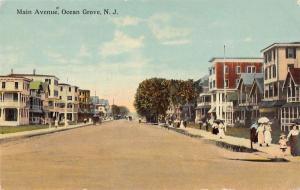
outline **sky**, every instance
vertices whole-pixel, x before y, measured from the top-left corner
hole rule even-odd
[[[157,77],[180,79],[192,79],[197,80],[208,73],[209,59],[223,56],[223,46],[226,45],[226,57],[261,57],[260,50],[275,42],[289,42],[300,41],[300,0],[166,0],[25,0],[0,0],[0,75],[9,74],[12,68],[17,73],[31,73],[35,68],[37,74],[48,74],[55,75],[59,78],[61,83],[69,83],[91,91],[92,96],[96,93],[100,98],[104,98],[118,105],[125,105],[133,112],[134,95],[139,83],[146,78]],[[33,15],[17,15],[17,9],[37,10],[56,10],[56,8],[68,10],[102,10],[106,8],[117,11],[118,15]]]

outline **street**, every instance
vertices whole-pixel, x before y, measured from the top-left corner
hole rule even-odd
[[[259,162],[238,161],[231,159],[256,157],[248,153],[237,153],[222,149],[201,139],[192,138],[164,129],[132,121],[118,120],[95,126],[91,126],[9,142],[1,144],[1,186],[3,190],[62,189],[72,190],[113,189],[173,189],[198,189],[300,189],[299,163]]]

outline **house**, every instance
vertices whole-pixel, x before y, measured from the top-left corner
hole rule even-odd
[[[252,111],[251,109],[252,114],[251,118],[254,118],[251,120],[257,120],[260,116],[259,108],[259,104],[262,100],[264,95],[264,79],[262,78],[254,78],[249,95],[250,97],[250,104],[252,107]]]
[[[286,78],[283,84],[283,90],[284,88],[287,94],[287,103],[282,106],[281,111],[281,130],[283,131],[287,131],[291,129],[291,125],[293,121],[300,118],[300,68],[289,68]]]
[[[251,101],[250,93],[253,83],[255,79],[261,80],[262,79],[263,81],[263,73],[242,73],[240,77],[239,84],[238,82],[237,88],[238,94],[237,92],[238,98],[238,106],[236,106],[235,111],[236,109],[235,118],[236,116],[238,122],[246,126],[250,126],[254,118],[251,116],[255,115],[253,112],[253,105]]]
[[[18,77],[25,77],[34,81],[47,82],[49,85],[49,94],[47,99],[49,112],[48,111],[48,116],[49,118],[52,122],[57,118],[59,114],[58,109],[58,102],[59,98],[58,93],[58,83],[59,79],[56,76],[52,75],[37,74],[35,70],[34,69],[32,74],[14,74],[13,72],[9,75],[13,76]]]
[[[262,116],[266,116],[270,118],[276,125],[280,125],[281,112],[281,108],[286,102],[287,94],[284,90],[287,88],[282,88],[288,72],[288,68],[300,68],[300,42],[295,42],[293,43],[274,43],[267,47],[262,50],[261,51],[264,57],[264,96],[263,100],[260,104],[260,113]]]
[[[68,120],[76,123],[78,120],[79,100],[79,87],[64,83],[60,83],[59,85],[58,83],[59,90],[59,94],[58,92],[59,98],[58,104],[59,108],[59,120],[62,121],[64,120],[66,114],[67,121]]]
[[[208,87],[209,80],[208,76],[206,76],[195,82],[198,82],[198,86],[200,87],[199,92],[200,90],[199,96],[197,99],[197,107],[195,108],[196,112],[195,121],[196,123],[200,121],[202,118],[207,117],[208,111],[210,110],[211,106],[211,94],[207,91],[209,91],[209,85]]]
[[[78,121],[83,122],[81,121],[85,121],[84,120],[92,117],[92,104],[90,100],[90,90],[87,90],[79,89],[79,104]]]
[[[234,108],[234,104],[237,104],[237,91],[236,87],[239,81],[240,77],[242,73],[260,73],[262,70],[262,65],[263,59],[259,58],[213,58],[209,61],[212,65],[209,69],[209,92],[211,95],[211,107],[208,112],[215,118],[219,119],[223,119],[227,124],[232,125],[234,122],[235,117]]]
[[[25,125],[29,124],[29,94],[30,96],[29,85],[31,80],[27,78],[19,76],[13,76],[7,75],[9,76],[0,76],[0,126],[12,126]]]
[[[29,87],[30,91],[30,95],[29,106],[30,104],[29,111],[29,123],[32,124],[45,124],[50,122],[49,117],[48,119],[49,114],[48,103],[49,89],[49,85],[47,82],[35,81],[31,81]]]

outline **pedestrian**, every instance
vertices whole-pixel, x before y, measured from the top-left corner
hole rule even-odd
[[[179,128],[185,128],[184,123],[183,119],[182,121],[181,119]]]
[[[297,138],[299,134],[299,129],[298,131],[296,125],[293,125],[292,131],[291,129],[287,137],[287,138],[289,141],[289,142],[291,149],[291,154],[292,156],[296,156],[296,150]]]
[[[271,133],[272,129],[271,128],[271,124],[269,121],[269,123],[265,125],[265,129],[264,134],[265,141],[267,148],[270,144],[271,145],[272,138]]]
[[[287,148],[287,141],[286,137],[284,133],[281,133],[279,141],[280,148],[283,154],[283,158],[285,156],[285,152]]]
[[[55,122],[55,128],[59,127],[58,126],[58,119],[56,119]]]
[[[215,121],[212,126],[212,134],[217,135],[219,131],[218,129],[218,125]]]
[[[264,124],[260,124],[256,131],[256,133],[258,137],[258,142],[259,146],[263,146],[262,145],[264,142]]]
[[[219,125],[218,126],[218,132],[220,139],[221,139],[225,137],[225,130],[224,132],[225,128],[225,124],[224,126],[223,121],[220,121]]]

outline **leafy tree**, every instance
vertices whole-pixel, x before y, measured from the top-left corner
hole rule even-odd
[[[168,82],[166,79],[158,78],[150,78],[152,79],[147,79],[141,82],[138,87],[135,97],[134,105],[139,115],[142,116],[146,117],[147,121],[156,122],[157,122],[159,116],[165,117],[169,104],[169,93]]]

